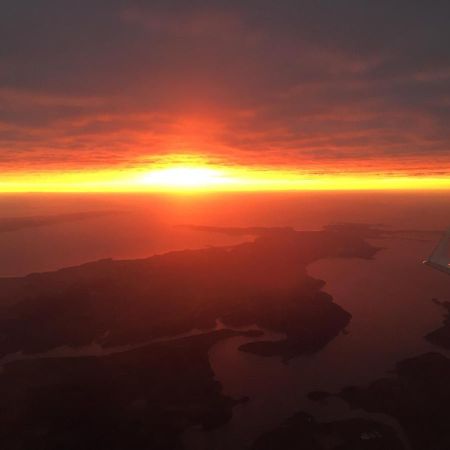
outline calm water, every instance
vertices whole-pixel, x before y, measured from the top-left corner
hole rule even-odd
[[[0,195],[0,227],[5,218],[54,216],[77,213],[112,213],[106,216],[100,216],[80,221],[66,221],[46,226],[22,229],[12,232],[0,232],[0,276],[23,275],[36,271],[53,270],[61,267],[109,257],[120,258],[138,258],[175,249],[193,248],[234,243],[242,239],[211,233],[200,233],[177,227],[186,224],[224,226],[291,226],[301,229],[315,229],[335,221],[381,223],[400,228],[426,229],[433,228],[444,228],[450,224],[450,200],[448,194],[429,194],[367,193],[362,194],[344,193],[299,193],[293,194],[279,193],[274,194],[146,195]]]
[[[311,275],[326,280],[325,290],[334,296],[334,300],[354,315],[347,332],[334,340],[322,351],[312,356],[297,358],[286,365],[276,358],[265,358],[238,352],[237,347],[250,338],[233,338],[219,343],[210,350],[210,360],[217,379],[221,382],[225,393],[236,397],[249,396],[250,401],[235,408],[233,419],[223,428],[207,433],[192,429],[185,437],[189,447],[199,449],[242,449],[264,430],[272,428],[298,410],[307,410],[323,420],[355,414],[337,399],[326,405],[309,402],[305,395],[312,390],[336,391],[346,385],[366,383],[387,373],[399,359],[436,349],[423,340],[423,335],[439,326],[443,312],[431,302],[431,298],[450,299],[450,278],[420,264],[435,245],[435,235],[415,233],[415,239],[400,237],[373,241],[374,245],[383,247],[374,260],[336,259],[320,260],[307,268]],[[331,222],[360,222],[382,224],[393,229],[442,230],[450,225],[450,199],[448,194],[395,194],[391,193],[343,194],[305,194],[173,196],[54,196],[0,197],[0,224],[3,217],[43,216],[78,212],[113,211],[112,215],[0,233],[0,275],[17,275],[75,264],[106,257],[125,258],[141,257],[174,249],[230,244],[249,238],[191,231],[177,226],[185,224],[227,226],[291,226],[301,229],[316,229]]]
[[[187,439],[192,448],[211,449],[240,449],[257,437],[263,430],[272,428],[297,411],[302,410],[310,412],[320,419],[327,420],[355,416],[342,401],[334,400],[328,406],[308,401],[306,394],[314,389],[335,392],[346,386],[354,384],[364,384],[386,375],[398,360],[437,349],[422,338],[426,333],[438,327],[442,319],[442,311],[430,301],[433,297],[450,299],[450,281],[446,275],[427,268],[420,263],[421,259],[430,249],[431,242],[391,239],[373,242],[386,247],[373,261],[350,259],[329,259],[316,262],[309,266],[309,274],[327,280],[326,291],[333,295],[334,300],[354,315],[346,334],[340,335],[323,350],[312,356],[296,358],[287,365],[275,358],[263,358],[237,351],[238,346],[249,339],[235,338],[218,343],[210,352],[210,359],[217,378],[223,383],[225,393],[237,397],[247,394],[252,400],[236,408],[232,421],[222,429],[209,433],[192,430]],[[395,422],[384,417],[362,414],[366,417],[372,417],[395,426]]]

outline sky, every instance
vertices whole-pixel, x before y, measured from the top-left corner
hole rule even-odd
[[[2,0],[0,19],[0,191],[44,189],[122,189],[127,185],[137,189],[158,184],[203,185],[232,185],[234,178],[255,187],[324,187],[363,186],[450,187],[450,5],[449,1],[317,0],[313,1],[285,0],[170,1],[90,0]]]

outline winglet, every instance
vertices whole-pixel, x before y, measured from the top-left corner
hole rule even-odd
[[[424,264],[441,271],[450,275],[450,229],[449,229],[435,248],[428,259],[423,262]]]

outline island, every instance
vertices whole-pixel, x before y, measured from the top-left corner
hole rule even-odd
[[[349,257],[372,258],[378,249],[369,244],[359,233],[348,232],[342,226],[321,231],[298,231],[288,228],[256,228],[251,231],[258,234],[254,240],[233,246],[171,252],[138,260],[104,260],[52,272],[31,274],[25,277],[0,279],[0,356],[18,352],[38,353],[62,346],[82,346],[97,342],[104,347],[144,343],[156,338],[186,333],[193,329],[212,330],[219,319],[228,327],[254,325],[285,334],[285,338],[277,342],[257,342],[243,346],[242,350],[262,355],[279,356],[285,359],[319,350],[342,331],[350,321],[351,315],[333,302],[332,297],[322,291],[325,282],[309,277],[306,268],[308,264],[321,258],[332,257]]]

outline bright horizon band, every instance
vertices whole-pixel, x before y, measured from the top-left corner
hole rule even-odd
[[[414,176],[384,176],[373,174],[348,174],[318,175],[285,170],[280,170],[220,167],[211,165],[173,165],[173,166],[134,170],[66,172],[16,173],[4,174],[0,180],[0,193],[41,192],[206,192],[273,191],[322,190],[421,190],[450,189],[450,177]]]

